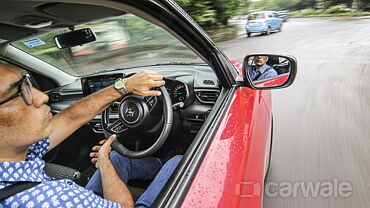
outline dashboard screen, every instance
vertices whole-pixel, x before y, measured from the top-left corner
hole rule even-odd
[[[84,96],[86,96],[105,88],[113,84],[118,78],[122,78],[123,76],[123,74],[111,74],[107,75],[103,75],[91,77],[83,77],[81,80],[83,91]]]

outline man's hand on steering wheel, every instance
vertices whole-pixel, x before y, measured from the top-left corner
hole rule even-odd
[[[128,78],[125,78],[126,91],[129,92],[142,96],[160,96],[162,92],[155,90],[150,90],[150,88],[159,87],[164,85],[165,83],[162,76],[156,72],[145,70],[139,72]]]
[[[162,127],[162,131],[156,141],[151,146],[144,150],[134,151],[128,149],[121,144],[118,140],[114,140],[110,146],[121,155],[133,158],[138,158],[148,156],[152,154],[162,146],[166,140],[170,132],[173,118],[173,113],[171,99],[166,88],[164,87],[165,83],[162,76],[155,72],[151,71],[141,71],[124,80],[125,91],[133,94],[124,95],[122,99],[113,103],[112,106],[102,112],[101,117],[103,131],[106,137],[108,137],[112,134],[121,135],[124,131],[129,131],[133,132],[138,131],[144,131],[153,128],[153,125],[157,125],[157,123],[153,123],[154,119],[158,119],[156,115],[151,112],[157,106],[162,105],[162,119],[160,124]],[[119,112],[112,113],[113,106]],[[158,90],[149,90],[156,87],[158,87]],[[120,87],[115,89],[120,91]],[[161,98],[156,97],[162,95]],[[94,157],[91,161],[95,161]],[[161,99],[160,103],[158,99]]]

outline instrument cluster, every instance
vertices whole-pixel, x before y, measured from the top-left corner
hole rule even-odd
[[[181,102],[185,104],[188,99],[189,95],[189,92],[188,87],[185,83],[175,80],[168,79],[164,79],[166,83],[165,86],[171,98],[172,104],[182,103]]]

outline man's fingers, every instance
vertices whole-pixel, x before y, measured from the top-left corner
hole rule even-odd
[[[112,140],[116,139],[116,134],[112,134],[114,135],[111,135],[107,141],[106,141],[104,145],[109,145],[114,141]]]
[[[135,90],[134,93],[141,96],[161,96],[161,91],[155,90]]]
[[[92,158],[91,161],[91,163],[96,164],[97,160],[97,158]]]
[[[158,75],[160,74],[154,71],[148,70],[142,70],[144,71],[140,71],[139,73],[151,75]]]
[[[143,90],[145,91],[141,91],[142,96],[159,96],[161,95],[161,91],[153,90]]]
[[[165,85],[165,81],[161,80],[163,81],[153,81],[149,83],[149,86],[152,87],[159,87]]]
[[[163,76],[159,74],[156,72],[152,71],[148,71],[144,70],[145,71],[142,71],[136,74],[139,79],[143,79],[144,78],[146,80],[163,80]]]
[[[91,152],[89,155],[90,157],[95,158],[99,155],[98,154],[97,152]]]
[[[108,140],[102,140],[98,142],[100,143],[98,144],[102,145]]]
[[[96,146],[92,147],[92,150],[95,151],[100,151],[98,150],[102,147],[100,146]]]
[[[159,81],[163,80],[163,76],[162,76],[158,74],[156,75],[150,75],[150,78],[153,80]]]
[[[126,83],[127,91],[130,92],[143,96],[160,96],[162,92],[156,91],[150,91],[150,88],[159,87],[165,85],[165,82],[163,76],[162,76],[156,72],[147,70],[143,70],[128,78],[126,78]]]

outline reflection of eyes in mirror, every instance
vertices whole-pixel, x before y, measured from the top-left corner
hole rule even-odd
[[[247,61],[248,66],[247,71],[249,76],[253,83],[257,82],[261,82],[284,76],[289,75],[290,71],[290,61],[287,59],[283,57],[268,55],[260,55],[256,56],[250,56]]]

